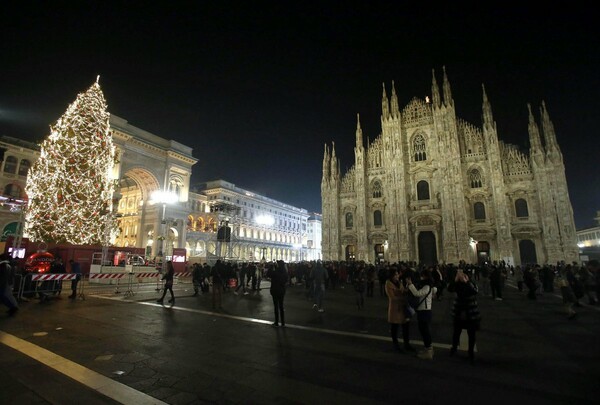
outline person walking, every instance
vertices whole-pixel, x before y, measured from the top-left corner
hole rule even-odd
[[[503,300],[502,295],[502,269],[498,264],[494,264],[492,268],[490,275],[490,283],[493,300],[501,301]]]
[[[162,304],[165,296],[168,290],[170,292],[171,298],[168,302],[174,304],[175,300],[173,289],[174,273],[174,269],[172,261],[167,261],[167,271],[162,278],[165,282],[163,289],[163,293],[160,299],[157,300],[157,302]]]
[[[200,290],[201,292],[202,280],[202,268],[199,263],[194,263],[192,267],[192,282],[193,284],[194,292],[193,296],[197,296],[199,292]]]
[[[522,267],[518,264],[515,269],[515,279],[517,283],[517,287],[519,292],[523,292],[524,277],[524,273]]]
[[[234,294],[237,295],[239,294],[238,291],[241,288],[244,295],[248,295],[249,294],[247,290],[247,279],[246,281],[248,267],[247,263],[243,263],[238,273],[238,284],[234,290]]]
[[[248,283],[250,283],[250,286],[253,293],[257,291],[257,268],[254,262],[249,262],[246,271],[247,282],[246,285],[248,288]]]
[[[455,354],[459,345],[460,336],[463,329],[467,329],[468,339],[468,350],[470,363],[474,363],[474,351],[476,340],[476,332],[480,327],[481,316],[479,310],[477,300],[478,288],[476,284],[470,279],[468,275],[459,269],[453,282],[451,282],[448,288],[448,292],[456,292],[456,297],[452,309],[453,328],[452,345],[450,352],[451,357]]]
[[[490,288],[490,266],[488,263],[484,263],[481,267],[479,275],[482,288],[482,292],[484,297],[487,297],[491,295]]]
[[[572,320],[576,319],[577,315],[576,311],[574,309],[575,304],[577,301],[570,284],[567,278],[566,269],[560,269],[558,276],[557,283],[560,289],[563,302],[564,309],[568,320]]]
[[[313,291],[314,291],[313,296],[314,301],[313,308],[318,310],[320,313],[324,312],[323,303],[323,298],[328,278],[328,273],[320,260],[318,260],[315,266],[312,271]]]
[[[377,271],[374,265],[367,265],[366,274],[366,293],[367,297],[373,297],[374,295],[374,291],[375,281],[377,277]],[[383,264],[379,264],[379,266],[383,266]]]
[[[288,278],[288,272],[284,260],[278,260],[275,266],[273,266],[267,271],[266,277],[270,279],[271,282],[270,293],[272,297],[274,309],[275,321],[272,325],[277,328],[281,323],[281,327],[285,327],[284,305],[284,300]]]
[[[358,310],[364,308],[365,295],[365,291],[367,287],[367,274],[364,268],[361,264],[357,270],[357,272],[354,278],[353,282],[356,294],[356,303]]]
[[[13,266],[11,264],[11,256],[7,253],[2,253],[0,256],[0,300],[4,305],[8,307],[8,312],[9,316],[14,316],[19,309],[17,302],[13,294],[13,288],[15,275]]]
[[[404,350],[414,352],[415,350],[410,344],[410,324],[410,320],[405,313],[405,308],[407,304],[407,295],[408,291],[400,279],[400,274],[396,267],[390,267],[388,271],[388,276],[385,285],[385,292],[388,298],[388,312],[387,317],[390,328],[390,332],[394,349],[402,353],[403,351],[398,342],[398,330],[401,324]]]
[[[212,286],[212,309],[222,308],[221,304],[222,302],[222,295],[224,287],[224,269],[221,260],[217,260],[215,264],[212,268],[210,273]]]
[[[76,276],[71,282],[71,287],[72,293],[68,298],[72,299],[76,299],[77,287],[79,282],[81,278],[81,267],[80,263],[75,261],[71,258],[69,262],[71,271],[72,274],[76,274]]]
[[[430,326],[432,319],[432,299],[438,290],[433,285],[433,279],[430,271],[426,269],[421,271],[420,276],[420,281],[421,287],[417,289],[410,278],[407,279],[407,284],[408,288],[414,297],[419,298],[419,302],[415,309],[417,315],[418,325],[424,344],[424,350],[418,353],[418,358],[432,360],[433,358],[433,351],[431,334],[430,330]]]
[[[378,274],[379,288],[380,297],[384,297],[385,295],[385,285],[388,278],[388,275],[389,269],[384,266],[380,266],[378,270]]]

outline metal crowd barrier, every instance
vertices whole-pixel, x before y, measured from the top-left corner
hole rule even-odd
[[[143,287],[147,292],[153,287],[155,291],[159,291],[163,288],[162,273],[156,272],[128,272],[94,273],[80,275],[80,279],[77,285],[76,297],[84,299],[86,294],[100,295],[107,294],[120,294],[124,289],[124,296],[136,295]],[[77,274],[70,273],[58,274],[41,274],[19,274],[15,280],[15,288],[13,292],[18,300],[26,300],[30,298],[45,296],[49,297],[59,295],[63,288],[71,294],[71,282],[63,285],[63,281],[71,281],[76,278]],[[174,278],[174,285],[184,285],[192,283],[192,272],[177,272]]]
[[[76,278],[78,274],[68,273],[53,274],[39,273],[32,274],[21,274],[17,275],[19,279],[19,284],[16,297],[19,300],[24,300],[38,296],[42,298],[59,295],[62,291],[63,287],[63,281],[70,281]],[[68,282],[66,290],[71,291],[71,286]]]

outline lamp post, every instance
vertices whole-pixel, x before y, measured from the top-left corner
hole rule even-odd
[[[260,215],[256,217],[256,223],[261,226],[262,226],[265,239],[262,243],[263,243],[263,247],[261,248],[262,252],[262,261],[265,261],[266,241],[266,228],[267,226],[271,226],[274,224],[275,220],[272,216],[268,215]]]
[[[164,270],[165,265],[166,261],[165,262],[166,251],[164,251],[166,235],[167,231],[166,222],[166,208],[167,204],[171,204],[177,202],[178,198],[177,194],[169,191],[156,190],[152,195],[152,200],[155,204],[158,203],[162,204],[161,229],[159,239],[161,243],[159,247],[158,256],[161,256],[162,263],[161,270]]]

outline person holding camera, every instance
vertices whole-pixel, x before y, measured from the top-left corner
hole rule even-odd
[[[453,330],[452,345],[450,353],[451,356],[455,354],[457,350],[461,333],[463,329],[467,329],[468,339],[468,348],[469,358],[472,364],[474,361],[474,350],[476,339],[476,332],[480,327],[480,322],[481,318],[477,301],[478,287],[463,270],[459,270],[456,275],[453,282],[449,286],[448,291],[457,293],[452,310],[453,324]]]
[[[417,356],[422,359],[433,360],[433,354],[432,339],[431,337],[430,326],[432,319],[432,297],[437,293],[437,288],[433,286],[434,282],[431,272],[427,269],[420,271],[420,288],[417,289],[410,278],[407,278],[407,286],[412,295],[420,300],[416,309],[418,325],[424,344],[424,350],[420,351]]]

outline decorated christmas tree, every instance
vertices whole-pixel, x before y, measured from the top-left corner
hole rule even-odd
[[[54,126],[50,127],[51,133],[41,146],[41,155],[31,168],[27,179],[26,190],[29,201],[25,216],[25,236],[34,241],[80,244],[98,244],[107,245],[110,233],[114,230],[114,220],[112,214],[112,198],[114,187],[112,172],[115,161],[115,151],[109,129],[109,116],[104,96],[97,80],[86,92],[80,94]]]

